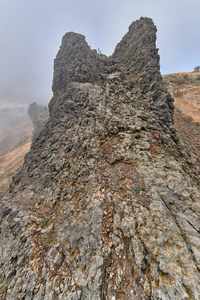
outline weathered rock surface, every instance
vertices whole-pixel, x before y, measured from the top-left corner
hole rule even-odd
[[[149,18],[142,18],[130,25],[129,31],[117,46],[113,55],[107,58],[90,49],[83,36],[73,33],[65,34],[55,62],[53,88],[54,95],[49,105],[50,117],[38,139],[32,144],[31,151],[26,155],[24,165],[13,181],[10,194],[1,201],[0,263],[1,269],[2,299],[32,299],[36,300],[65,299],[117,300],[122,299],[200,299],[200,197],[199,182],[200,170],[198,158],[185,147],[176,133],[173,123],[173,99],[165,88],[159,70],[159,56],[155,46],[156,28]]]
[[[35,102],[29,106],[28,113],[32,121],[34,128],[32,138],[32,142],[33,142],[37,139],[45,125],[48,120],[49,115],[47,107],[43,107]]]

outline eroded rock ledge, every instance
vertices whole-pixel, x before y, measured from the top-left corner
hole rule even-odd
[[[111,300],[126,299],[198,299],[200,292],[200,243],[199,160],[193,153],[189,153],[177,135],[173,125],[173,99],[164,87],[159,70],[159,56],[155,45],[156,35],[156,28],[151,19],[142,18],[129,26],[129,31],[117,46],[112,57],[106,57],[90,49],[82,35],[69,32],[64,36],[61,47],[55,60],[53,88],[54,94],[49,106],[50,117],[42,132],[32,145],[30,153],[26,156],[24,166],[12,182],[10,195],[2,200],[0,263],[1,267],[2,297],[8,300],[19,299],[68,299],[107,299]]]

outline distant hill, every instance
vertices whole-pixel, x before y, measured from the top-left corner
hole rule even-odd
[[[4,194],[8,189],[11,182],[12,178],[17,172],[22,165],[24,161],[24,157],[26,153],[30,150],[30,146],[31,142],[29,142],[25,144],[16,148],[10,152],[0,157],[0,196]]]
[[[0,196],[4,194],[8,189],[11,182],[13,176],[18,172],[24,161],[24,157],[30,149],[31,141],[33,136],[34,141],[38,137],[48,118],[48,111],[47,107],[42,107],[36,103],[32,103],[29,107],[26,105],[15,105],[11,104],[5,105],[0,103]]]
[[[0,156],[4,155],[18,147],[19,147],[31,141],[33,126],[30,118],[27,112],[29,107],[26,105],[16,105],[12,104],[5,105],[0,103]]]

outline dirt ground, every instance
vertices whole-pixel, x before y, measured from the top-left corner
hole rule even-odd
[[[192,147],[196,154],[200,157],[200,123],[198,123],[192,122],[190,118],[187,117],[189,116],[184,115],[177,109],[175,109],[174,119],[175,123],[175,127],[179,135],[184,142],[190,147]]]
[[[181,73],[177,73],[165,75],[163,77],[165,85],[173,97],[175,101],[174,103],[175,107],[174,119],[175,121],[175,127],[182,140],[190,147],[192,147],[196,153],[200,156],[200,72],[185,72]]]

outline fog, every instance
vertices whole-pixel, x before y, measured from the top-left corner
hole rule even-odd
[[[46,106],[52,96],[51,88],[53,75],[53,61],[59,48],[62,37],[67,31],[74,31],[85,35],[88,43],[92,48],[99,49],[106,55],[111,55],[116,45],[127,31],[130,24],[142,16],[147,16],[152,18],[158,29],[157,44],[161,58],[161,70],[162,74],[185,71],[192,71],[194,67],[200,63],[199,50],[200,46],[199,21],[200,0],[150,0],[59,0],[0,0],[0,107],[7,105],[29,104],[35,101]]]

